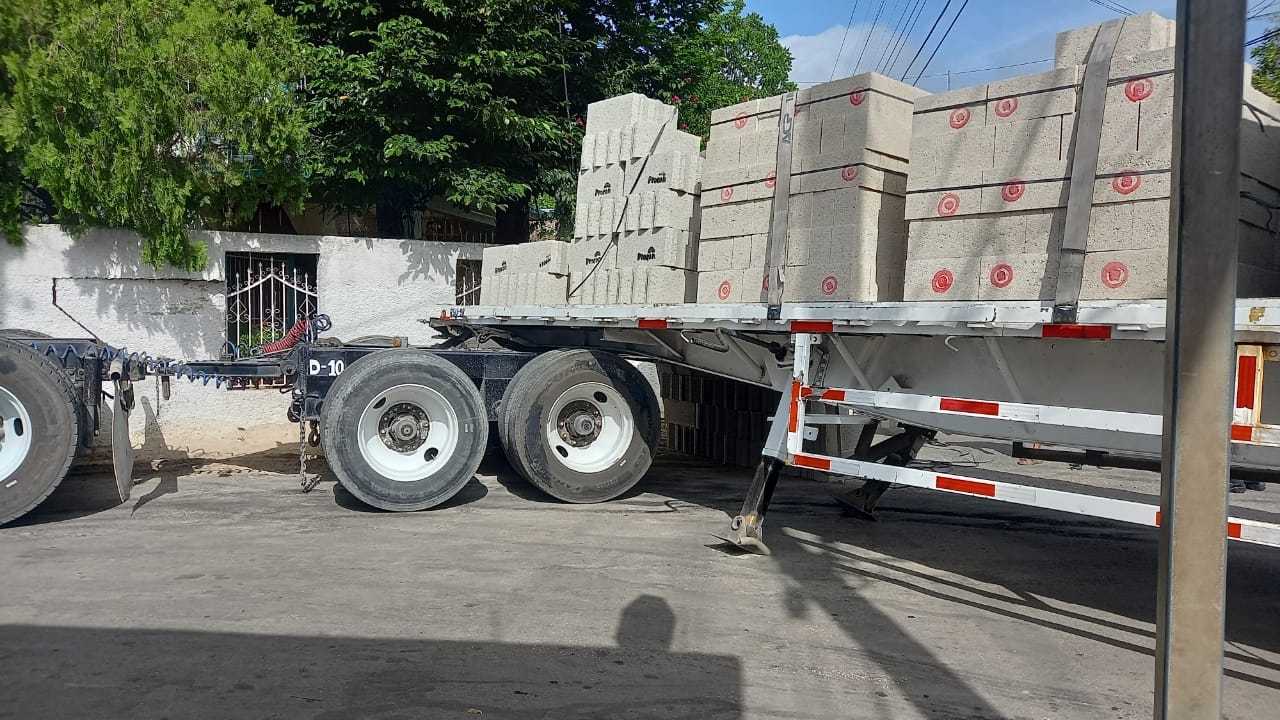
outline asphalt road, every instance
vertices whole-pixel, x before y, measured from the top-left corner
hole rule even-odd
[[[570,506],[546,501],[496,460],[448,506],[417,514],[372,513],[331,482],[300,495],[290,454],[265,454],[226,465],[161,469],[143,474],[129,503],[119,504],[108,476],[72,477],[40,510],[0,531],[0,715],[11,718],[816,718],[1147,718],[1151,715],[1157,531],[904,488],[886,495],[877,524],[845,518],[829,498],[839,487],[784,478],[765,528],[773,557],[743,556],[726,551],[713,536],[739,508],[750,474],[672,457],[660,459],[639,494],[601,506]],[[1280,550],[1235,544],[1230,549],[1226,660],[1228,718],[1273,718],[1280,703]],[[1009,478],[1025,472],[1057,486],[1099,484],[1120,495],[1154,491],[1154,475],[1018,465],[996,450],[958,442],[924,454],[970,473]],[[1254,516],[1280,521],[1279,488],[1234,498]]]

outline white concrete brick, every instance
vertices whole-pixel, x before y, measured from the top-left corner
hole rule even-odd
[[[764,275],[763,270],[727,270],[698,272],[696,302],[708,304],[729,303],[749,303],[760,302]]]
[[[909,301],[970,301],[978,299],[982,264],[981,258],[972,256],[920,259],[908,256],[904,280],[904,300]]]
[[[923,95],[915,100],[913,112],[917,116],[942,109],[960,106],[984,104],[988,98],[989,89],[987,84],[980,84],[930,95]],[[986,124],[982,117],[976,117],[971,120],[983,121],[978,124]]]
[[[701,173],[701,160],[699,156],[673,152],[662,152],[633,162],[628,164],[625,174],[625,188],[630,192],[645,190],[666,190],[693,193],[698,193]]]
[[[1129,55],[1118,55],[1113,57],[1109,72],[1109,79],[1125,79],[1158,74],[1166,74],[1166,79],[1171,80],[1174,67],[1175,48],[1171,45],[1161,49]],[[1083,77],[1083,67],[1080,72]]]
[[[676,117],[676,108],[638,94],[633,93],[595,102],[588,105],[586,126],[588,132],[608,131],[636,121],[665,122]]]
[[[1167,200],[1171,193],[1171,173],[1167,167],[1162,171],[1144,171],[1138,163],[1133,165],[1119,165],[1123,170],[1100,174],[1095,182],[1093,203],[1097,205],[1111,203],[1134,203],[1140,201],[1163,199]]]
[[[741,151],[741,138],[736,136],[731,138],[712,138],[708,143],[704,160],[704,175],[740,167]]]
[[[843,153],[845,149],[846,119],[842,114],[821,118],[821,124],[819,154],[830,154]]]
[[[988,88],[988,98],[986,117],[988,124],[1000,124],[1074,113],[1077,109],[1079,75],[1075,66],[1038,74],[1017,77],[991,83]]]
[[[981,171],[995,168],[995,140],[997,128],[993,127],[976,127],[950,133],[938,138],[936,142],[922,148],[925,152],[919,159],[919,164],[913,162],[908,180],[908,189],[942,187],[964,184],[981,177]]]
[[[618,253],[614,241],[609,238],[593,238],[570,243],[566,253],[567,266],[570,273],[584,273],[599,265],[601,270],[611,270],[616,268]]]
[[[1044,251],[1051,226],[1051,213],[1044,211],[1033,211],[952,218],[912,220],[908,225],[907,257],[919,259],[936,259]],[[1034,225],[1038,232],[1043,232],[1046,240],[1037,242],[1031,238],[1029,225]]]
[[[907,221],[923,218],[952,217],[976,214],[982,212],[982,187],[969,188],[941,191],[921,191],[907,194],[905,212]]]
[[[1123,250],[1104,252],[1089,252],[1085,255],[1081,293],[1081,300],[1096,300],[1159,299],[1167,296],[1167,250],[1161,249]]]
[[[542,272],[534,274],[535,284],[531,304],[548,306],[563,305],[567,303],[568,275],[559,273]]]
[[[1065,207],[1069,194],[1069,182],[1062,180],[1024,180],[1018,177],[1012,177],[1002,172],[990,171],[984,174],[984,181],[981,193],[980,213],[1000,213]]]
[[[702,271],[724,271],[733,269],[732,257],[733,253],[733,238],[724,238],[711,240],[703,238],[696,243],[697,259],[697,270]]]
[[[577,202],[580,207],[587,202],[604,198],[614,198],[626,194],[624,170],[619,164],[587,171],[579,174],[577,188]]]
[[[673,228],[687,232],[693,230],[694,212],[697,197],[692,195],[662,190],[635,193],[628,197],[628,220],[625,227],[626,231],[653,230],[663,228]],[[630,206],[638,206],[639,210],[638,225],[631,228]]]
[[[619,139],[621,159],[628,162],[636,161],[643,157],[661,152],[677,152],[682,154],[695,155],[700,152],[701,142],[700,137],[677,130],[675,123],[642,122],[630,123],[621,129]]]
[[[793,138],[793,159],[798,160],[821,154],[822,120],[818,118],[812,118],[809,113],[805,113],[805,120],[796,122]]]
[[[984,97],[977,101],[968,104],[953,106],[944,106],[937,109],[921,110],[918,106],[912,117],[911,124],[913,139],[924,136],[943,137],[968,129],[986,127],[988,123],[987,114],[987,103],[984,86],[980,86],[983,90]],[[940,97],[930,95],[930,99]]]
[[[1045,253],[983,255],[978,299],[995,301],[1010,300],[1031,300],[1052,301],[1054,297],[1054,280],[1049,279],[1051,274],[1056,277],[1057,259]]]
[[[1173,46],[1175,37],[1173,22],[1153,13],[1143,13],[1127,17],[1118,39],[1114,55],[1118,57],[1131,56]],[[1059,33],[1056,40],[1055,66],[1060,68],[1086,64],[1091,47],[1100,25],[1092,25]]]
[[[994,127],[994,139],[993,168],[1016,173],[1022,169],[1043,166],[1065,165],[1069,147],[1063,141],[1063,119],[1060,115],[1042,118],[1006,122]],[[1025,179],[1041,179],[1024,173]],[[1056,173],[1045,177],[1065,177]]]
[[[634,270],[630,302],[635,304],[658,305],[682,304],[696,301],[697,295],[698,273],[689,270],[667,267],[643,267]]]
[[[739,167],[750,167],[762,165],[776,165],[778,146],[778,137],[777,128],[743,134],[740,139],[741,143],[739,162]]]
[[[596,146],[595,146],[597,134],[588,133],[584,135],[580,157],[579,170],[584,171],[593,169],[597,166],[595,162],[596,156]]]
[[[624,234],[619,243],[617,266],[620,269],[632,266],[663,266],[687,269],[697,269],[698,255],[696,245],[690,232],[671,229],[660,229]]]
[[[568,273],[568,250],[569,244],[561,241],[552,240],[527,243],[519,246],[522,251],[522,261],[526,256],[528,260],[528,267],[542,274],[552,273],[562,275]]]

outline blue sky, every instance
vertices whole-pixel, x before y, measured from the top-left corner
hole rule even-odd
[[[928,76],[1053,58],[1055,33],[1116,18],[1120,15],[1088,0],[971,0],[919,85],[934,92],[946,89],[948,78]],[[841,77],[876,68],[896,41],[893,31],[904,8],[914,4],[913,0],[857,0],[856,9],[853,0],[746,0],[748,10],[756,12],[775,25],[794,57],[792,80],[803,83],[827,80],[832,72],[851,10],[855,11],[835,77]],[[896,77],[915,53],[946,0],[926,0],[915,29],[903,44]],[[1052,61],[1032,65],[981,72],[963,72],[950,78],[954,88],[1052,69]],[[1153,11],[1171,19],[1176,17],[1176,0],[1145,2],[1138,0],[1114,0],[1138,12]],[[913,78],[963,0],[956,0],[911,74]],[[1252,23],[1248,29],[1248,38],[1266,31],[1264,23]],[[884,7],[879,22],[872,25],[878,9]],[[861,54],[861,66],[854,67]]]

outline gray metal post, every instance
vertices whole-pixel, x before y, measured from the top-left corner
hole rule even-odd
[[[1178,0],[1173,172],[1166,356],[1163,452],[1154,717],[1158,720],[1202,720],[1222,717],[1222,654],[1225,591],[1227,494],[1229,471],[1229,433],[1234,366],[1233,331],[1235,302],[1240,158],[1239,154],[1246,0]]]

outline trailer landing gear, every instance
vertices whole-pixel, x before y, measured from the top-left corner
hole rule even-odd
[[[763,523],[784,463],[780,460],[765,456],[758,466],[750,489],[739,514],[731,521],[729,536],[720,538],[742,549],[757,554],[768,555],[772,552],[762,538]],[[925,443],[936,435],[937,431],[904,425],[902,432],[873,445],[878,422],[870,422],[865,425],[852,459],[876,462],[896,466],[905,466],[913,460]],[[868,480],[860,487],[835,498],[836,502],[858,517],[875,521],[874,509],[879,500],[890,487],[888,482]]]

